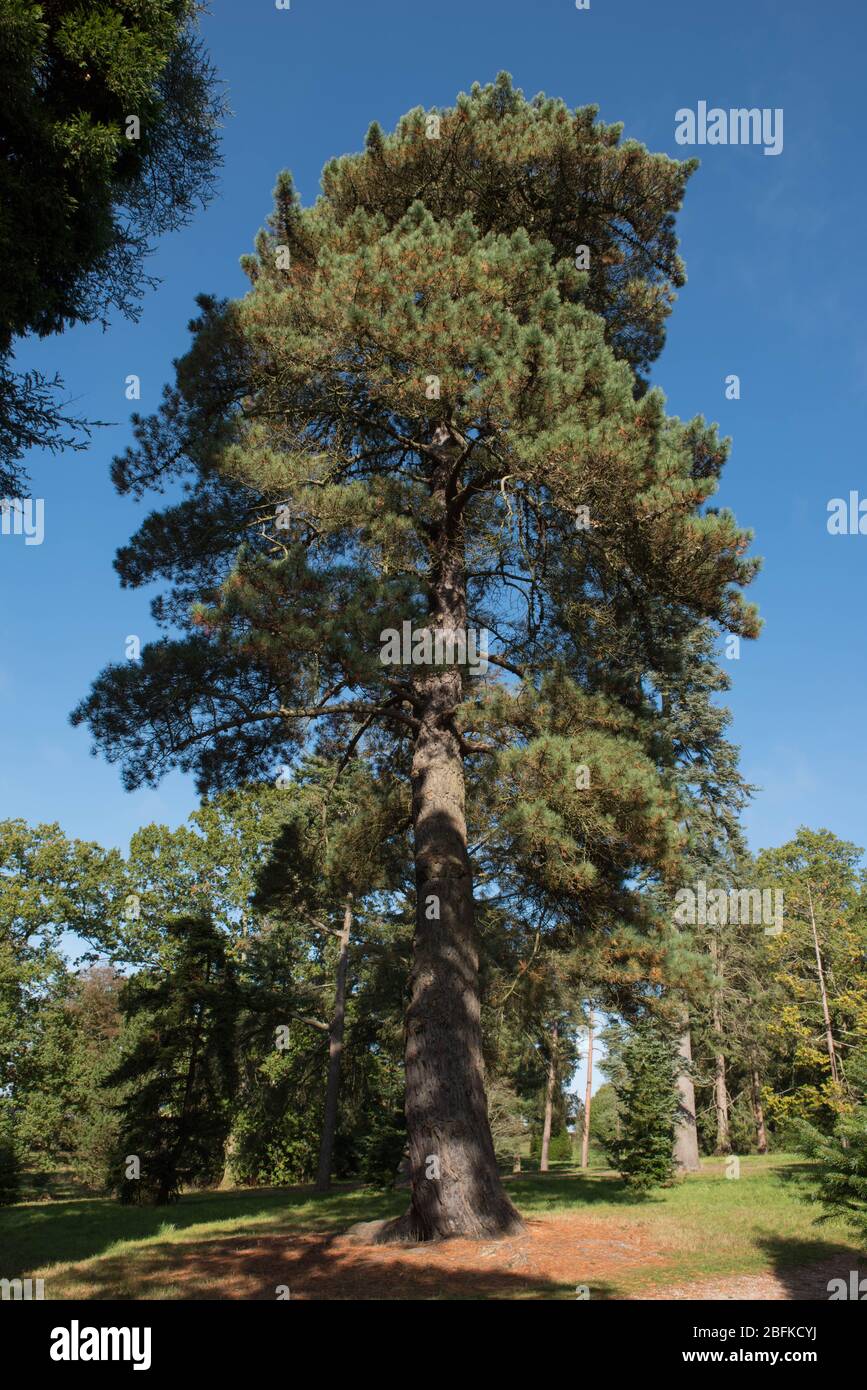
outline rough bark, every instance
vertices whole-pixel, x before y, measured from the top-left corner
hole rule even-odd
[[[589,1148],[590,1126],[592,1095],[593,1056],[593,1037],[594,1018],[592,1008],[589,1012],[588,1029],[587,1074],[586,1080],[581,1153],[581,1169],[587,1169],[589,1160]]]
[[[679,1041],[679,1054],[686,1066],[679,1073],[677,1083],[679,1105],[675,1136],[675,1158],[677,1166],[681,1171],[696,1171],[700,1168],[695,1108],[694,1085],[690,1070],[692,1060],[691,1039],[688,1015],[684,1015],[684,1028]]]
[[[316,1186],[317,1191],[327,1191],[330,1185],[337,1120],[340,1079],[344,1034],[347,971],[350,936],[353,918],[352,905],[352,894],[347,894],[342,928],[339,937],[339,950],[333,1012],[329,1032],[329,1054],[323,1122],[320,1145]]]
[[[547,1072],[543,1126],[540,1156],[540,1171],[545,1172],[549,1171],[549,1154],[553,1112],[553,1101],[556,1083],[556,1057],[558,1034],[558,1027],[555,1022],[552,1029],[552,1033]]]
[[[467,848],[463,754],[454,715],[463,695],[460,667],[447,665],[413,672],[413,702],[417,725],[411,771],[417,913],[406,1027],[406,1113],[412,1181],[411,1210],[381,1230],[379,1241],[426,1240],[455,1236],[489,1238],[522,1231],[524,1225],[501,1185],[487,1113],[481,1041],[478,959],[471,866]],[[433,443],[441,448],[442,460],[430,479],[434,521],[430,528],[429,623],[433,631],[466,632],[467,615],[461,514],[451,506],[455,488],[457,441],[439,431]]]

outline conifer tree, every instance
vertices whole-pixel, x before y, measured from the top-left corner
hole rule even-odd
[[[528,102],[505,75],[440,112],[411,111],[389,136],[372,126],[364,152],[327,165],[319,202],[303,210],[286,174],[277,185],[274,214],[245,265],[253,287],[242,302],[201,301],[193,343],[158,416],[137,422],[138,445],[114,466],[118,488],[140,494],[186,474],[190,495],[148,520],[117,561],[123,582],[173,581],[156,615],[181,630],[146,648],[140,665],[108,667],[76,714],[132,785],[155,781],[171,765],[195,770],[203,786],[249,779],[300,753],[317,725],[347,750],[373,741],[410,785],[417,917],[407,1025],[406,1102],[412,1173],[412,1208],[382,1238],[501,1235],[520,1224],[499,1180],[485,1106],[472,865],[468,851],[466,786],[490,758],[494,781],[511,787],[512,838],[525,863],[537,865],[545,893],[629,906],[628,875],[672,872],[678,845],[677,811],[658,769],[650,702],[633,679],[621,700],[593,691],[589,676],[611,660],[618,613],[629,610],[634,669],[652,667],[648,649],[708,618],[741,635],[755,635],[758,622],[738,591],[756,569],[744,556],[749,538],[726,512],[709,506],[727,451],[708,425],[671,419],[643,374],[660,347],[673,289],[683,278],[672,226],[691,167],[654,155],[583,110],[540,96]],[[464,660],[482,631],[492,635],[488,664]],[[597,864],[585,853],[588,836],[600,850]]]
[[[111,307],[135,318],[144,288],[155,283],[143,268],[153,237],[187,222],[196,203],[212,196],[217,159],[217,127],[224,103],[210,63],[195,35],[196,0],[104,0],[91,6],[68,0],[39,5],[22,0],[0,0],[0,251],[4,272],[0,295],[0,496],[17,494],[24,481],[18,459],[30,446],[85,448],[86,423],[66,414],[56,398],[62,382],[36,371],[14,371],[14,337],[57,333],[74,323],[105,322]]]
[[[153,1201],[158,1206],[178,1200],[183,1183],[207,1185],[220,1176],[235,1084],[235,1032],[238,998],[234,967],[226,957],[224,939],[208,919],[179,918],[166,925],[167,946],[161,968],[133,975],[124,988],[121,1005],[128,1029],[120,1062],[102,1083],[109,1090],[120,1088],[118,1149],[112,1165],[112,1182],[123,1202]],[[138,1172],[130,1169],[129,1159],[138,1159]]]
[[[815,1164],[802,1178],[809,1200],[821,1205],[823,1210],[819,1220],[842,1218],[855,1228],[862,1242],[862,1249],[867,1249],[867,1052],[862,1048],[850,1062],[849,1081],[854,1102],[848,1111],[837,1115],[832,1132],[828,1135],[806,1120],[800,1119],[794,1125],[800,1151]]]
[[[678,1101],[675,1085],[677,1070],[677,1043],[655,1017],[646,1015],[629,1026],[606,1072],[611,1075],[620,1111],[620,1134],[610,1145],[618,1167],[628,1186],[642,1192],[671,1181],[674,1171],[674,1135]]]

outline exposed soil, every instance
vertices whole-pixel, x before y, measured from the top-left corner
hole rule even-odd
[[[269,1300],[283,1298],[315,1300],[545,1299],[582,1296],[581,1287],[588,1286],[590,1298],[677,1300],[737,1299],[760,1300],[828,1300],[828,1280],[849,1275],[838,1258],[799,1269],[656,1286],[636,1291],[635,1274],[674,1262],[683,1247],[640,1226],[559,1215],[529,1222],[525,1235],[494,1243],[459,1240],[412,1246],[381,1246],[361,1243],[348,1234],[316,1233],[227,1238],[156,1246],[137,1252],[132,1268],[119,1256],[77,1270],[91,1297],[124,1296],[123,1285],[133,1297],[164,1296],[168,1285],[174,1298]]]

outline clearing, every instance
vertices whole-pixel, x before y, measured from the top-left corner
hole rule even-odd
[[[260,1189],[189,1193],[173,1208],[122,1207],[109,1199],[92,1197],[24,1203],[0,1210],[3,1277],[43,1277],[46,1299],[274,1299],[288,1296],[294,1299],[574,1299],[585,1285],[591,1299],[826,1299],[828,1281],[867,1267],[853,1232],[836,1222],[817,1228],[814,1209],[797,1198],[797,1179],[804,1166],[789,1157],[742,1158],[740,1180],[726,1180],[724,1160],[705,1160],[701,1172],[643,1201],[629,1194],[616,1175],[557,1165],[549,1175],[531,1173],[506,1179],[511,1194],[529,1222],[526,1235],[500,1242],[451,1241],[436,1245],[395,1248],[359,1244],[345,1233],[352,1224],[397,1214],[406,1204],[406,1194],[343,1186],[320,1198],[308,1188]]]

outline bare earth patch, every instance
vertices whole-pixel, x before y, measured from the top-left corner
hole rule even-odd
[[[840,1276],[839,1260],[790,1271],[669,1284],[636,1290],[635,1276],[675,1261],[683,1246],[674,1238],[668,1243],[638,1225],[559,1215],[530,1221],[524,1235],[499,1242],[449,1241],[433,1245],[387,1246],[360,1243],[349,1234],[320,1232],[285,1235],[227,1237],[198,1242],[151,1245],[130,1256],[119,1255],[67,1269],[77,1296],[99,1299],[111,1297],[276,1300],[279,1288],[288,1288],[290,1299],[325,1300],[547,1299],[576,1297],[577,1286],[589,1286],[591,1298],[683,1300],[726,1299],[790,1300],[827,1298],[828,1279]]]
[[[829,1299],[828,1284],[832,1279],[843,1278],[849,1283],[849,1269],[843,1269],[839,1259],[788,1270],[781,1274],[770,1273],[737,1276],[652,1289],[629,1297],[653,1300],[679,1301],[734,1300],[787,1301],[825,1301]]]

